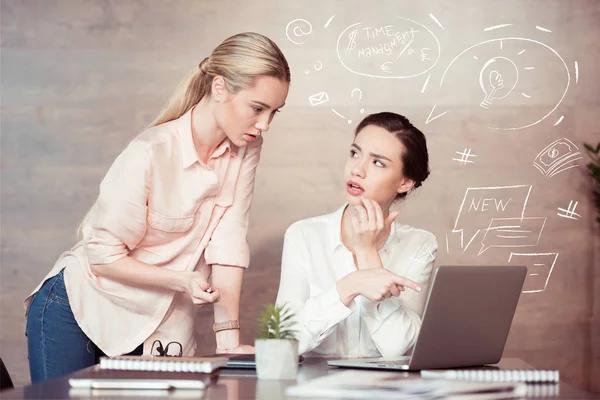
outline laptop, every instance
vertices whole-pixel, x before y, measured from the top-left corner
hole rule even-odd
[[[435,273],[423,315],[421,328],[411,355],[397,358],[369,358],[329,360],[328,364],[332,366],[354,368],[400,370],[414,370],[479,366],[498,363],[501,358],[527,272],[526,266],[505,265],[507,266],[440,266]]]
[[[228,358],[227,365],[220,367],[223,369],[256,369],[256,365],[255,354],[241,354],[232,353],[228,354],[218,354],[208,355],[204,357],[223,357]],[[304,356],[299,356],[298,364],[302,364],[304,360]]]

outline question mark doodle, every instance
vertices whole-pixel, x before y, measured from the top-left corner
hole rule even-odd
[[[358,102],[359,100],[359,103],[362,98],[362,90],[358,88],[356,88],[352,90],[351,94],[351,98],[353,98],[354,93],[356,92],[360,93],[359,94]],[[361,114],[364,113],[364,109],[360,109],[360,112]]]
[[[362,98],[362,90],[358,88],[356,88],[352,90],[351,95],[351,100],[354,96],[354,93],[357,92],[359,97],[358,100],[359,102]],[[346,117],[345,117],[332,108],[331,111],[343,119],[346,119]],[[361,115],[362,114],[364,113],[364,109],[361,108],[360,111]],[[352,123],[352,120],[348,119],[347,121],[349,125],[350,124]]]

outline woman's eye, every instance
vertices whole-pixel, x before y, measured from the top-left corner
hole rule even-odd
[[[381,167],[385,167],[385,165],[381,162],[379,160],[375,160],[374,163],[376,166]]]
[[[254,112],[258,113],[262,112],[262,108],[260,107],[251,106],[253,107],[251,108],[255,111]]]
[[[350,155],[353,159],[354,158],[359,154],[354,150],[350,150]]]

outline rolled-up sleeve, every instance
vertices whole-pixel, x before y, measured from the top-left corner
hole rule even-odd
[[[253,196],[256,171],[260,158],[262,146],[262,137],[248,146],[244,155],[236,185],[233,203],[228,207],[212,235],[205,252],[205,259],[207,264],[218,264],[248,268],[250,256],[247,240],[247,235],[251,205]]]
[[[132,141],[116,159],[105,176],[100,186],[99,196],[91,212],[89,219],[84,225],[84,248],[90,265],[107,264],[114,262],[124,257],[141,241],[146,231],[146,221],[151,163],[150,153],[145,143],[138,141]]]
[[[420,293],[407,288],[399,297],[392,297],[381,302],[375,302],[361,296],[361,305],[364,311],[364,320],[368,330],[380,353],[385,357],[396,357],[407,353],[415,343],[421,327],[422,317],[438,247],[437,241],[433,235],[423,243],[410,260],[403,257],[393,260],[384,267],[417,283],[423,288]],[[405,262],[409,264],[408,268],[404,269]],[[408,271],[403,274],[400,270]]]

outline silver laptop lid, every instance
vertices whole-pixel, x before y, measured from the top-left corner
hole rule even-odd
[[[503,266],[440,266],[435,273],[423,316],[421,329],[409,365],[410,370],[441,368],[463,367],[497,363],[501,358],[528,268],[521,266],[505,265]]]

